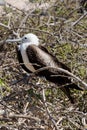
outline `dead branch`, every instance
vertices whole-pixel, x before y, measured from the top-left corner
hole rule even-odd
[[[1,101],[0,100],[0,104],[12,111],[16,113],[20,113],[19,112],[9,107],[4,103]]]
[[[68,121],[74,125],[77,129],[83,130],[83,127],[81,126],[76,122],[70,118],[68,116]]]
[[[21,28],[25,23],[30,15],[31,14],[36,10],[36,8],[34,9],[33,10],[28,12],[21,22],[19,27],[17,31],[17,33],[19,33]]]
[[[12,31],[14,35],[19,37],[18,33],[17,33],[13,30],[12,29],[9,24],[9,23],[8,21],[8,25],[6,25],[2,23],[0,23],[0,27],[1,26],[7,29]]]
[[[32,76],[37,74],[42,71],[52,69],[56,69],[54,70],[62,72],[66,74],[67,74],[77,81],[81,83],[84,87],[84,88],[82,89],[87,90],[87,84],[78,77],[76,76],[72,73],[64,69],[60,68],[56,68],[48,66],[49,67],[44,67],[37,70],[28,76]]]
[[[28,115],[16,114],[11,114],[13,115],[8,115],[8,118],[22,118],[29,119],[33,120],[40,121],[40,119],[36,117],[32,117]]]
[[[37,74],[42,71],[52,69],[56,69],[54,70],[62,72],[70,76],[70,79],[72,76],[72,78],[81,83],[84,87],[84,88],[82,89],[87,90],[87,84],[78,77],[72,73],[66,70],[61,68],[57,68],[48,66],[49,67],[43,67],[30,74],[29,77],[35,76]],[[51,75],[54,76],[58,76],[56,75]],[[38,64],[34,64],[32,65],[36,65]],[[19,64],[19,63],[18,62],[18,64]],[[22,62],[22,64],[23,64],[23,63]],[[31,64],[31,63],[30,62],[30,64]],[[14,65],[14,64],[13,63],[13,65]]]
[[[32,117],[29,115],[16,114],[11,114],[6,116],[8,117],[6,118],[23,118],[27,119],[32,120],[40,121],[40,119],[36,117]],[[3,116],[0,116],[0,120],[4,119],[3,118]]]
[[[85,16],[86,18],[87,12],[85,12],[79,19],[72,24],[72,27],[77,25]]]
[[[46,109],[47,115],[48,113],[49,118],[53,124],[56,130],[58,130],[57,124],[53,118],[50,113],[50,111],[47,105],[46,100],[45,93],[45,89],[43,87],[43,97],[44,105]]]

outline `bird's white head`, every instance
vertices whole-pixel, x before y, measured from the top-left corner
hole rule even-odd
[[[20,42],[21,44],[25,44],[30,45],[35,44],[37,47],[39,44],[39,39],[36,35],[32,33],[27,33],[29,34],[25,34],[22,38],[16,39],[8,39],[6,40],[7,44],[9,42]]]
[[[32,33],[27,33],[29,34],[25,34],[22,38],[21,42],[24,43],[29,43],[29,45],[34,44],[38,46],[39,44],[39,39],[36,35]]]

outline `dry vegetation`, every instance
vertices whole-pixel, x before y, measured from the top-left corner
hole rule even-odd
[[[12,6],[6,6],[4,9],[4,13],[2,17],[0,17],[0,76],[0,130],[86,130],[87,128],[87,92],[85,91],[82,92],[73,90],[72,94],[77,102],[73,105],[72,105],[65,95],[59,90],[57,86],[48,82],[44,79],[40,79],[39,77],[35,77],[29,78],[28,84],[25,80],[21,80],[24,75],[24,73],[17,60],[15,48],[16,44],[6,44],[4,41],[9,38],[16,38],[30,32],[35,33],[40,39],[41,43],[47,47],[57,58],[71,68],[72,72],[77,76],[87,83],[87,43],[87,12],[83,14],[77,13],[76,2],[71,2],[68,6],[62,2],[58,1],[53,2],[48,0],[49,6],[42,8],[37,8],[37,7],[26,12],[17,9]],[[19,80],[21,81],[17,83],[11,84]],[[37,1],[40,2],[40,0]],[[1,44],[2,41],[2,46]],[[85,86],[80,86],[83,87]]]

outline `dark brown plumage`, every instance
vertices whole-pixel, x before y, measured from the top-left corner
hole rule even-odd
[[[70,70],[66,65],[59,61],[58,61],[56,57],[49,53],[47,49],[42,46],[38,45],[40,46],[32,45],[34,44],[30,45],[26,48],[26,53],[28,57],[30,64],[31,62],[35,70],[39,69],[43,67],[48,67],[46,66],[54,67],[58,68],[59,67],[64,69],[70,71]],[[71,82],[71,80],[68,75],[64,74],[64,73],[53,70],[55,69],[50,69],[48,70],[44,70],[38,73],[39,76],[43,76],[49,81],[54,83],[58,85],[62,91],[66,94],[69,99],[70,99],[71,103],[74,103],[74,101],[70,93],[70,89],[74,89],[81,90],[81,88],[80,88],[75,84]],[[18,59],[20,63],[23,63],[23,61],[20,50],[18,49],[17,48]],[[27,68],[26,65],[22,64],[24,65],[21,65],[24,70],[29,73],[33,72]],[[63,85],[64,87],[61,86]],[[56,75],[58,76],[55,76]]]

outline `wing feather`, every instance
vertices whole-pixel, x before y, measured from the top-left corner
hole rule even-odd
[[[69,68],[62,63],[58,61],[55,57],[48,52],[48,50],[47,50],[43,47],[39,46],[41,47],[34,46],[36,45],[30,45],[32,46],[28,46],[27,50],[26,50],[29,60],[32,64],[33,66],[36,70],[42,68],[42,67],[46,67],[48,66],[56,68],[60,67],[66,69],[66,70],[70,70]],[[58,82],[59,84],[68,83],[66,82],[71,82],[68,78],[64,77],[68,75],[61,73],[63,72],[59,72],[54,69],[47,69],[49,70],[44,70],[39,73],[39,75],[45,76],[47,78],[45,79],[51,80],[51,81],[56,83]],[[60,76],[53,77],[51,76],[54,75],[58,75]]]
[[[70,68],[68,67],[63,63],[59,61],[58,60],[55,56],[50,53],[44,46],[39,46],[40,48],[51,56],[53,61],[59,66],[57,67],[60,67],[71,72]]]

